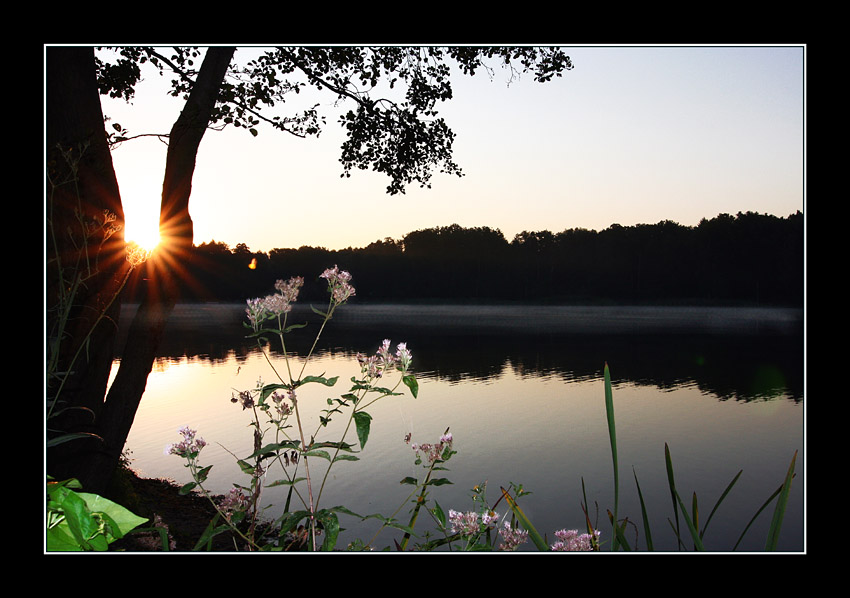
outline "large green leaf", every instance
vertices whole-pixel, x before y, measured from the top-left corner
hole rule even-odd
[[[47,530],[47,551],[73,551],[88,550],[105,551],[110,543],[122,537],[135,528],[149,520],[138,516],[121,505],[95,494],[72,491],[62,486],[50,485],[48,493],[51,499],[50,508],[54,509],[54,514],[61,512],[62,518]]]
[[[357,435],[362,449],[364,448],[369,436],[372,417],[367,412],[359,411],[353,414]]]

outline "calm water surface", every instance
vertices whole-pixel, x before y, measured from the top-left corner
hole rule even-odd
[[[593,516],[610,540],[606,509],[613,509],[613,477],[601,372],[607,361],[613,377],[620,467],[620,515],[640,522],[640,507],[634,480],[637,475],[646,502],[656,550],[677,550],[668,520],[673,518],[664,461],[665,442],[670,448],[679,491],[688,504],[695,491],[703,519],[739,469],[744,473],[711,522],[704,541],[711,550],[729,551],[750,519],[781,482],[796,450],[796,475],[780,541],[781,551],[804,551],[805,445],[804,359],[801,315],[798,311],[750,309],[418,306],[346,306],[329,324],[306,374],[340,376],[336,388],[304,386],[300,404],[326,408],[326,399],[348,391],[347,381],[359,373],[355,352],[373,353],[385,337],[409,343],[420,388],[418,400],[408,394],[387,398],[368,410],[373,417],[371,435],[360,461],[336,463],[323,492],[320,506],[344,505],[360,514],[391,514],[401,505],[398,518],[404,520],[410,506],[404,502],[412,487],[398,484],[405,476],[424,476],[404,438],[410,432],[414,442],[435,442],[447,427],[453,432],[457,452],[445,474],[454,484],[435,488],[431,495],[445,509],[472,510],[471,487],[486,482],[490,501],[497,500],[499,487],[518,482],[532,492],[521,504],[537,528],[550,536],[561,527],[583,529],[582,480]],[[222,494],[235,482],[248,484],[233,458],[253,452],[249,413],[230,401],[233,391],[252,389],[259,378],[272,383],[275,377],[261,352],[244,338],[242,305],[179,305],[173,315],[127,443],[135,468],[143,475],[189,482],[188,472],[177,457],[164,455],[164,446],[179,440],[177,428],[190,425],[210,444],[202,452],[202,465],[213,465],[208,488]],[[750,530],[738,551],[762,550],[771,512],[765,511]],[[355,537],[370,539],[377,525],[343,517],[341,546]],[[318,326],[312,324],[290,337],[295,351],[305,354]],[[272,487],[263,493],[270,515],[281,512],[285,491]],[[310,311],[295,311],[290,322],[315,321]],[[391,545],[395,534],[383,532],[377,545]],[[322,434],[340,432],[333,423]],[[275,471],[268,480],[284,477]],[[645,546],[641,525],[639,545]]]

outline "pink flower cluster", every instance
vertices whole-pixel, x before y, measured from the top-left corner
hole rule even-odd
[[[292,277],[288,281],[276,280],[275,287],[279,292],[265,297],[247,300],[246,314],[255,331],[259,329],[260,323],[270,318],[282,315],[291,311],[291,304],[295,302],[305,279],[301,277]]]
[[[420,457],[420,452],[424,454],[426,459],[432,464],[442,457],[445,449],[451,447],[454,438],[450,432],[446,432],[441,437],[439,442],[434,444],[428,443],[417,444],[415,443],[410,446],[416,453],[417,457]],[[409,435],[407,435],[406,442],[409,441]]]
[[[375,355],[368,357],[358,352],[357,359],[361,367],[361,372],[366,378],[376,379],[381,377],[385,371],[395,368],[403,372],[408,370],[412,361],[412,355],[405,343],[398,343],[396,354],[392,355],[390,346],[391,344],[391,339],[385,339]]]
[[[230,521],[233,514],[247,509],[249,502],[248,497],[243,493],[241,489],[236,488],[232,488],[227,495],[222,498],[219,502],[219,506],[222,510],[227,520]]]
[[[591,534],[585,533],[579,534],[578,530],[569,530],[564,529],[554,532],[558,542],[550,546],[553,551],[590,551],[594,550],[601,532],[596,530]]]
[[[174,454],[181,457],[193,459],[196,458],[201,449],[206,446],[206,442],[200,437],[196,437],[196,431],[191,429],[184,425],[177,431],[183,436],[183,440],[179,443],[167,445],[165,449],[165,455]]]
[[[505,520],[502,528],[499,529],[499,533],[502,538],[502,542],[500,546],[500,550],[507,551],[513,551],[520,545],[526,542],[528,538],[528,531],[518,528],[512,528],[509,521]]]
[[[491,511],[486,511],[480,515],[480,522],[478,513],[473,511],[465,512],[460,512],[453,510],[449,510],[449,517],[450,529],[452,533],[459,533],[467,536],[474,535],[479,533],[488,527],[492,527],[497,524],[499,517],[498,513]]]
[[[292,408],[289,403],[285,402],[286,398],[294,405],[296,400],[296,396],[294,390],[286,390],[286,396],[276,391],[272,394],[271,398],[275,406],[275,408],[281,420],[292,414]]]
[[[337,264],[332,268],[327,269],[319,276],[328,280],[328,289],[332,296],[332,300],[334,304],[338,305],[346,302],[348,298],[355,295],[355,289],[350,283],[352,277],[349,272],[339,270]]]

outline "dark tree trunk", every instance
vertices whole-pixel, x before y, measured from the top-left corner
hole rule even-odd
[[[160,220],[161,244],[148,267],[149,276],[144,296],[130,328],[118,371],[107,396],[101,420],[102,450],[86,462],[86,479],[93,488],[104,488],[117,465],[145,389],[165,325],[178,297],[185,260],[193,244],[193,225],[189,210],[189,201],[198,148],[208,125],[223,80],[235,48],[212,47],[208,50],[187,103],[170,133],[163,187]]]
[[[188,207],[196,156],[218,96],[220,87],[235,48],[212,47],[208,50],[189,98],[170,134],[162,196],[160,224],[162,239],[160,247],[146,266],[149,278],[145,296],[131,326],[119,369],[104,402],[107,379],[112,358],[112,345],[101,355],[106,374],[101,385],[89,389],[94,397],[99,392],[99,403],[93,430],[103,440],[95,442],[70,442],[65,445],[75,445],[71,459],[63,459],[62,477],[78,477],[87,491],[103,494],[116,467],[137,411],[166,321],[178,297],[182,256],[186,255],[193,242],[193,227]],[[99,112],[100,106],[94,81],[93,61],[88,74]],[[105,136],[101,114],[99,131]]]
[[[95,434],[109,375],[120,303],[116,298],[128,271],[122,230],[110,234],[112,224],[122,226],[124,218],[118,186],[108,145],[96,82],[93,48],[79,47],[50,47],[46,55],[46,127],[47,199],[46,290],[48,358],[47,398],[56,402],[47,423],[49,439],[65,433]],[[49,451],[48,474],[68,478],[72,462],[96,443],[74,440]]]

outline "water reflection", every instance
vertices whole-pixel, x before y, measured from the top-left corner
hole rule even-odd
[[[386,306],[379,308],[351,305],[324,332],[313,373],[329,372],[345,381],[357,373],[355,352],[372,353],[384,338],[409,342],[421,387],[419,400],[406,395],[369,409],[375,422],[364,459],[335,469],[324,504],[343,504],[360,513],[391,513],[410,490],[397,482],[418,473],[403,438],[410,431],[418,442],[434,441],[450,425],[460,450],[450,463],[452,485],[441,487],[438,499],[445,509],[470,509],[469,488],[488,480],[493,492],[510,482],[522,483],[534,493],[524,507],[534,522],[550,534],[557,529],[584,525],[579,504],[583,489],[603,513],[612,505],[610,453],[600,379],[602,367],[607,360],[614,375],[621,471],[636,471],[658,534],[657,548],[674,550],[665,521],[671,516],[663,453],[665,442],[672,448],[677,484],[709,507],[739,469],[746,472],[712,525],[712,546],[729,549],[749,519],[782,480],[793,452],[799,449],[798,480],[783,528],[782,550],[799,551],[803,545],[803,414],[802,336],[797,333],[799,321],[785,313],[687,312],[559,309],[528,314],[528,309]],[[240,305],[179,306],[169,324],[127,445],[143,475],[170,477],[185,483],[187,474],[180,460],[162,453],[183,424],[197,428],[209,443],[202,463],[213,466],[212,491],[223,493],[243,475],[232,457],[253,451],[247,414],[229,401],[231,390],[251,388],[258,377],[269,378],[268,366],[243,328],[244,311]],[[623,485],[620,512],[637,518],[640,507],[632,484]],[[768,517],[754,526],[743,550],[760,550]],[[309,333],[289,337],[288,348],[303,355],[313,338]],[[316,321],[309,309],[301,308],[289,322]],[[283,505],[279,487],[263,495],[270,504]],[[363,537],[370,529],[351,525],[347,538]]]
[[[801,314],[793,310],[693,308],[609,308],[426,306],[370,306],[352,305],[340,310],[331,325],[323,331],[321,352],[349,354],[373,352],[384,338],[406,341],[416,351],[416,372],[451,382],[471,380],[484,381],[509,370],[520,376],[556,376],[566,382],[599,379],[605,362],[611,366],[614,384],[653,385],[663,390],[690,385],[721,400],[751,401],[783,397],[796,402],[803,400],[803,350]],[[245,338],[243,306],[230,304],[178,305],[170,320],[159,353],[160,360],[198,358],[214,364],[231,358],[244,359],[256,348],[256,342]],[[289,351],[306,352],[318,327],[317,316],[301,305],[290,316],[290,322],[310,322],[314,325],[286,337]],[[127,310],[123,318],[129,318],[133,309]],[[280,348],[275,338],[271,348]]]

